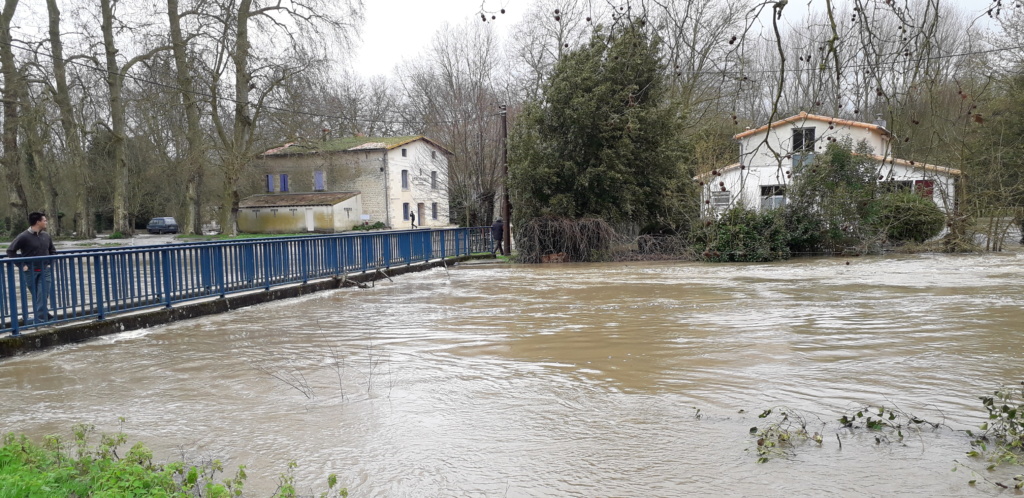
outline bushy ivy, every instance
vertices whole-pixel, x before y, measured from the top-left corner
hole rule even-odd
[[[885,235],[889,242],[897,243],[906,242],[915,242],[920,243],[938,235],[945,225],[945,215],[932,200],[911,192],[895,192],[882,195],[872,203],[872,212],[871,224],[878,230]]]
[[[706,248],[700,255],[701,260],[717,262],[764,262],[790,258],[789,236],[781,209],[758,212],[740,207],[735,207],[725,212],[717,221],[706,221],[703,227],[693,231],[697,236],[697,244]]]

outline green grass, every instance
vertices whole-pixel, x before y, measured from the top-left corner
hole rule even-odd
[[[126,451],[118,449],[127,443],[127,436],[122,433],[100,435],[98,443],[89,442],[95,438],[93,425],[78,424],[73,429],[73,440],[66,441],[58,436],[47,436],[42,444],[35,443],[23,435],[5,434],[0,452],[0,498],[65,496],[92,497],[194,497],[225,498],[231,496],[242,496],[246,475],[244,466],[240,467],[233,477],[218,478],[224,467],[219,461],[154,463],[152,451],[140,442]],[[293,472],[296,466],[293,462],[288,464],[288,470],[278,477],[279,486],[273,497],[296,498]],[[327,490],[321,497],[347,497],[347,489],[336,487],[337,477],[332,473],[327,479]]]

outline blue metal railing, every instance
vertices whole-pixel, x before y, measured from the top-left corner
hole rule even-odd
[[[53,256],[29,258],[0,258],[0,333],[73,320],[103,319],[112,313],[171,306],[176,303],[255,290],[268,290],[276,286],[307,282],[317,279],[387,268],[489,251],[489,227],[428,229],[253,239],[227,242],[208,242],[66,252]],[[33,319],[32,294],[27,289],[23,265],[47,268],[51,275],[47,304],[51,318],[37,322]]]

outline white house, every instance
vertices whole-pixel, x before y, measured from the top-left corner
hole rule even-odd
[[[336,231],[351,229],[354,224],[373,224],[379,221],[392,228],[411,228],[414,216],[417,227],[449,227],[448,168],[449,150],[423,135],[401,137],[346,137],[316,142],[292,142],[267,151],[258,157],[253,166],[263,180],[264,193],[250,195],[240,205],[239,220],[254,221],[258,215],[262,220],[257,224],[246,224],[250,229],[261,232],[273,225],[273,231],[281,231],[280,226],[294,226],[297,230]],[[312,221],[306,220],[310,215],[291,215],[296,219],[284,225],[265,219],[268,209],[276,209],[274,216],[283,216],[285,204],[291,209],[313,212]]]
[[[738,162],[696,177],[702,187],[701,199],[704,215],[712,216],[738,204],[756,210],[776,208],[785,204],[787,188],[798,174],[801,166],[812,163],[816,154],[824,152],[828,142],[842,140],[848,136],[855,145],[863,141],[874,151],[869,157],[875,161],[878,181],[891,181],[901,188],[905,188],[931,197],[939,208],[946,212],[955,210],[957,183],[961,176],[960,170],[891,157],[890,141],[893,135],[885,128],[885,122],[867,123],[802,113],[733,136],[739,142],[740,152]]]

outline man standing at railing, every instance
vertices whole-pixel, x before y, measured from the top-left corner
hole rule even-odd
[[[7,257],[12,259],[17,257],[20,250],[20,257],[32,257],[53,255],[58,254],[49,234],[45,233],[48,223],[46,216],[39,212],[31,212],[28,218],[30,226],[26,231],[18,235],[6,250]],[[22,278],[32,296],[33,310],[33,319],[37,322],[49,321],[51,317],[47,308],[47,300],[51,283],[51,268],[49,262],[35,261],[18,265],[22,273]]]

